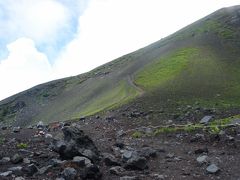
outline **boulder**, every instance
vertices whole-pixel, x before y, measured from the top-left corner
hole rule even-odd
[[[130,159],[129,159],[124,167],[125,169],[134,170],[143,170],[147,168],[148,166],[147,167],[147,162],[146,158],[138,156],[134,156]]]
[[[62,129],[64,136],[64,140],[54,140],[52,146],[53,151],[59,153],[61,158],[64,159],[72,159],[76,156],[84,156],[88,158],[92,161],[95,162],[99,161],[100,154],[97,148],[93,142],[88,136],[84,134],[84,132],[77,127],[69,126],[71,127],[65,127]]]
[[[65,168],[63,172],[62,171],[63,177],[67,180],[74,180],[75,179],[77,175],[77,171],[73,168],[68,167],[66,168]]]

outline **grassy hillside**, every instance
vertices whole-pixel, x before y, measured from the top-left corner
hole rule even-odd
[[[202,106],[225,108],[240,107],[240,37],[240,6],[233,7],[222,9],[202,19],[159,41],[137,51],[124,56],[84,74],[77,76],[58,80],[37,86],[0,102],[0,121],[11,124],[24,126],[41,120],[47,122],[60,121],[70,119],[76,119],[82,116],[91,115],[98,112],[119,107],[124,104],[136,101],[141,97],[144,103],[140,104],[147,107],[153,105],[160,109],[163,104],[167,104],[168,100],[176,104],[181,105],[198,103]]]

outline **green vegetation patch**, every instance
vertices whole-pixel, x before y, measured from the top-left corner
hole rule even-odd
[[[19,143],[18,145],[17,143],[17,148],[22,149],[26,149],[28,146],[28,144],[24,143]]]
[[[75,115],[76,117],[92,115],[96,113],[104,110],[113,108],[121,105],[129,101],[138,95],[138,94],[137,90],[133,87],[129,86],[126,81],[121,81],[117,86],[110,89],[104,93],[94,99],[88,103],[88,104],[79,114]]]
[[[143,135],[143,133],[139,131],[135,131],[132,135],[133,138],[141,138]]]
[[[135,83],[147,89],[151,89],[157,87],[162,84],[172,79],[178,75],[188,64],[190,60],[191,59],[198,54],[198,49],[194,48],[186,48],[178,51],[172,54],[157,60],[153,63],[149,65],[144,69],[137,74],[136,76]]]
[[[217,119],[211,122],[207,125],[201,124],[193,124],[179,125],[175,125],[166,127],[162,127],[158,128],[154,131],[154,135],[157,135],[165,133],[185,132],[193,132],[201,130],[212,134],[219,134],[221,130],[223,130],[226,128],[231,126],[231,124],[232,120],[240,118],[240,115],[237,115],[233,116],[221,119]]]

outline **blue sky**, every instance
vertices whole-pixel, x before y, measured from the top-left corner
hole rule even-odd
[[[240,0],[203,0],[199,1],[185,0],[170,0],[166,1],[158,0],[0,0],[0,82],[1,86],[0,91],[0,100],[36,85],[42,83],[55,79],[79,74],[90,70],[102,64],[154,42],[207,15],[220,8],[240,4]]]

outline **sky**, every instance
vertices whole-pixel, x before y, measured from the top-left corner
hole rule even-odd
[[[100,65],[143,47],[169,35],[203,17],[221,8],[240,4],[240,0],[203,0],[199,1],[187,0],[170,0],[166,1],[162,0],[43,0],[39,1],[35,0],[0,0],[0,100],[44,82],[65,77],[77,75],[88,71]]]

